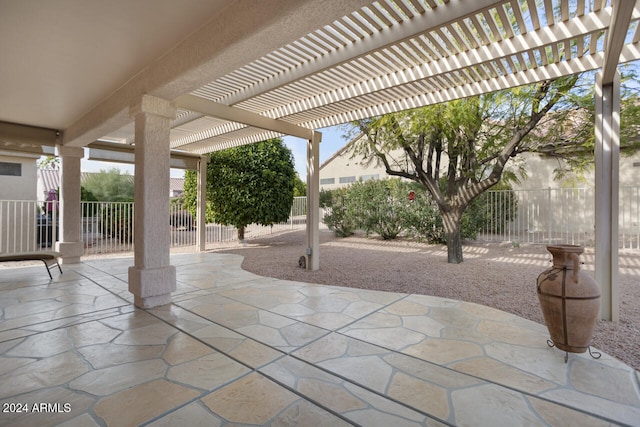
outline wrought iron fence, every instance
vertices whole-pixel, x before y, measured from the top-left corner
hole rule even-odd
[[[478,233],[478,239],[484,241],[504,241],[528,243],[539,243],[562,242],[589,246],[594,244],[594,195],[592,189],[554,189],[505,191],[489,191],[485,200],[485,224]],[[48,249],[54,246],[59,234],[59,207],[57,201],[25,201],[5,200],[0,202],[0,252],[17,252]],[[82,202],[80,231],[86,254],[129,252],[133,250],[134,241],[134,210],[133,203]],[[619,201],[619,248],[640,250],[640,186],[632,187],[621,187]],[[171,229],[171,248],[196,246],[197,225],[194,218],[179,205],[172,205],[167,224]],[[287,230],[304,229],[306,225],[306,197],[295,197],[288,221],[268,226],[251,225],[246,228],[245,238],[252,239]],[[237,240],[237,231],[234,227],[217,224],[206,224],[205,238],[207,245]],[[321,228],[327,227],[321,223]]]

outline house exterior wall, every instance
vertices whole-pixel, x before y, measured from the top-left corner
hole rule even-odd
[[[23,252],[35,249],[36,239],[36,213],[32,204],[24,201],[36,201],[36,161],[40,156],[23,153],[3,152],[0,155],[0,200],[13,201],[3,204],[0,210],[0,252],[7,252],[9,243]]]
[[[369,179],[384,179],[389,178],[384,167],[373,162],[367,166],[362,158],[357,156],[353,157],[348,148],[350,142],[321,165],[320,170],[320,190],[329,190],[344,187],[355,181],[365,181]],[[561,180],[554,180],[554,172],[560,165],[559,160],[530,153],[526,153],[519,156],[519,161],[523,162],[527,174],[526,178],[521,179],[519,183],[512,183],[513,190],[526,190],[556,188],[581,187],[595,188],[595,175],[593,169],[579,177],[569,176]],[[621,156],[619,172],[619,186],[624,187],[640,185],[640,152],[630,156]],[[402,162],[404,158],[403,152],[399,150],[390,156]],[[443,161],[443,166],[446,165],[446,157]],[[507,168],[511,167],[508,163]]]
[[[20,175],[7,175],[0,173],[0,179],[2,183],[0,186],[0,200],[36,200],[36,190],[37,172],[36,160],[41,156],[37,155],[32,155],[25,153],[2,152],[0,155],[0,163],[11,165],[20,165]]]
[[[383,165],[377,165],[375,161],[368,165],[361,157],[353,157],[346,144],[345,148],[340,150],[320,166],[320,190],[330,190],[345,187],[356,181],[366,181],[372,179],[384,179],[389,177]]]
[[[554,170],[559,167],[558,160],[533,154],[524,154],[522,158],[527,172],[527,179],[522,179],[520,183],[513,183],[512,185],[515,190],[525,190],[555,188],[584,187],[591,188],[595,188],[595,174],[593,168],[580,177],[574,177],[570,176],[560,180],[554,180]],[[640,153],[636,153],[631,156],[621,156],[620,160],[619,175],[619,187],[637,186],[640,185]]]

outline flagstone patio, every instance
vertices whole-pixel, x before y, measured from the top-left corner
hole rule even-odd
[[[171,305],[145,311],[134,308],[127,286],[127,270],[132,258],[95,259],[63,267],[64,273],[50,280],[41,267],[0,268],[0,426],[132,426],[136,425],[243,426],[247,425],[298,426],[540,425],[563,426],[640,425],[640,377],[636,371],[605,354],[598,361],[587,355],[570,354],[567,364],[563,352],[547,346],[548,331],[541,325],[491,308],[463,302],[432,297],[300,283],[257,276],[241,270],[241,256],[215,253],[172,254],[171,263],[177,267],[178,285]]]

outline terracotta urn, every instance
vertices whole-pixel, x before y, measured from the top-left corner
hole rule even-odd
[[[537,292],[545,321],[553,343],[556,347],[567,352],[584,353],[589,348],[600,309],[600,288],[593,278],[580,270],[580,256],[584,251],[583,247],[576,245],[548,245],[547,250],[553,255],[553,266],[539,275],[537,282]]]

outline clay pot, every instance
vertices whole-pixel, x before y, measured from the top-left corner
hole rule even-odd
[[[552,340],[556,347],[567,352],[584,353],[589,347],[598,316],[600,305],[600,288],[592,277],[580,271],[580,255],[584,251],[583,247],[575,245],[550,245],[546,248],[553,256],[553,267],[540,274],[537,280],[537,291],[545,321]]]

